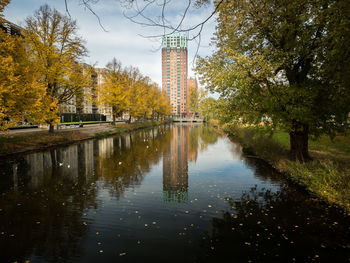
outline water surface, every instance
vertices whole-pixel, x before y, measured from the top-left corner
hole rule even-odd
[[[243,158],[239,145],[201,125],[174,125],[136,132],[126,135],[86,141],[82,143],[21,156],[14,159],[8,159],[0,161],[0,238],[1,262],[103,262],[320,262],[348,262],[350,249],[349,217],[339,210],[316,200],[302,190],[290,184],[280,175],[256,160]]]

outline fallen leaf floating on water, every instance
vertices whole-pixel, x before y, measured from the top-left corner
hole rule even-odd
[[[123,252],[118,255],[120,256],[125,256],[126,254],[126,252]]]
[[[86,226],[88,224],[84,221],[82,224]]]

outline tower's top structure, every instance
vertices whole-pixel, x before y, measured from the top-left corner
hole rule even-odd
[[[187,48],[187,39],[186,35],[179,33],[172,33],[174,34],[167,35],[162,38],[162,48]]]

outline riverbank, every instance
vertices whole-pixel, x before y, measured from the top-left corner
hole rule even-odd
[[[85,126],[82,128],[76,128],[57,130],[54,133],[50,134],[47,130],[16,134],[6,134],[0,135],[0,157],[32,151],[42,150],[50,147],[62,145],[66,145],[84,140],[96,138],[100,138],[112,135],[116,135],[141,129],[149,128],[166,123],[166,121],[144,121],[146,122],[129,123],[131,124],[119,123],[115,126],[111,125],[97,125],[93,127]]]
[[[264,127],[241,127],[232,125],[224,128],[225,132],[230,136],[232,140],[238,141],[242,145],[244,153],[248,156],[252,156],[263,159],[280,172],[289,176],[291,180],[305,187],[309,192],[330,203],[338,205],[350,212],[350,136],[336,136],[333,141],[329,137],[323,136],[314,141],[309,140],[309,151],[313,160],[306,163],[302,163],[290,160],[289,155],[289,137],[288,133],[282,131],[278,131],[268,134]]]

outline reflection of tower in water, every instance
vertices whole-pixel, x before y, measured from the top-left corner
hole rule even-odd
[[[188,127],[183,126],[173,127],[170,145],[167,151],[164,152],[163,161],[163,200],[169,202],[186,202],[188,197],[188,164],[187,160],[188,156]]]

